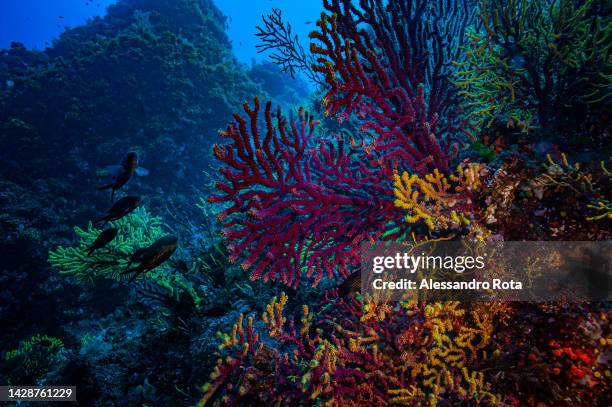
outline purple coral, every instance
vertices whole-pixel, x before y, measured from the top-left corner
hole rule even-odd
[[[231,206],[219,214],[224,226],[223,235],[231,242],[230,253],[232,261],[243,256],[242,268],[251,270],[251,279],[277,280],[292,286],[298,286],[301,272],[305,270],[308,278],[314,277],[315,286],[325,274],[331,280],[337,275],[345,278],[359,262],[359,244],[368,239],[375,239],[383,233],[388,220],[401,218],[392,202],[391,168],[371,162],[358,150],[348,148],[339,140],[325,142],[315,147],[309,147],[317,122],[301,109],[298,121],[287,122],[278,108],[273,118],[271,104],[267,103],[264,112],[265,134],[260,134],[258,127],[260,106],[256,97],[253,110],[245,103],[244,109],[248,116],[248,122],[238,114],[234,115],[235,120],[220,136],[231,139],[231,144],[215,147],[215,156],[225,164],[220,171],[226,180],[217,184],[221,194],[210,196],[210,202],[232,202]]]

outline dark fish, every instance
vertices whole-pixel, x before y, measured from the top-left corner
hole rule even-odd
[[[136,196],[128,196],[121,199],[114,203],[105,216],[93,222],[95,223],[104,222],[102,227],[105,227],[109,221],[115,221],[120,219],[132,212],[140,205],[141,201],[140,197]]]
[[[98,187],[98,190],[104,190],[111,189],[111,201],[114,200],[114,194],[131,180],[135,174],[141,176],[149,175],[147,170],[139,166],[138,156],[136,152],[129,152],[126,157],[120,165],[106,167],[106,171],[112,176],[112,181],[105,185]]]
[[[113,228],[109,228],[101,232],[91,245],[87,254],[89,256],[96,250],[103,248],[113,240],[117,235],[119,229]]]
[[[178,241],[178,237],[169,235],[161,238],[156,241],[150,246],[138,251],[137,260],[133,261],[140,263],[137,267],[129,268],[120,274],[127,274],[134,273],[128,283],[133,282],[140,274],[154,269],[162,264],[170,258],[176,250]]]
[[[361,287],[361,275],[360,271],[356,271],[347,277],[345,281],[338,286],[338,294],[342,297],[346,297],[356,293],[356,292],[360,291]]]

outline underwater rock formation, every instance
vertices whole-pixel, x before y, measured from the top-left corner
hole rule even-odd
[[[0,154],[2,178],[28,185],[37,180],[61,179],[64,184],[51,187],[55,194],[70,194],[70,189],[79,188],[81,202],[93,200],[90,186],[97,185],[96,169],[119,160],[125,151],[137,151],[145,165],[154,172],[157,191],[185,193],[206,183],[200,164],[208,161],[210,144],[218,129],[226,124],[225,118],[249,95],[262,92],[232,56],[230,43],[225,31],[225,19],[210,0],[153,1],[125,0],[110,6],[106,16],[94,19],[85,25],[67,30],[46,51],[29,51],[16,42],[8,49],[0,51],[0,83],[12,82],[11,88],[0,88],[0,140],[6,147]]]

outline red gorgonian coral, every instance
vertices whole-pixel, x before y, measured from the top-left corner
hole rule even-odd
[[[265,109],[265,135],[259,133],[259,102],[256,98],[254,110],[244,104],[248,119],[234,114],[235,121],[220,135],[231,140],[232,144],[215,148],[215,156],[224,163],[220,171],[227,181],[217,184],[222,194],[210,197],[211,202],[232,202],[232,206],[221,213],[232,259],[243,258],[242,267],[251,270],[251,278],[273,279],[297,287],[302,271],[317,284],[322,277],[347,276],[359,262],[359,247],[362,242],[384,236],[389,238],[401,232],[395,227],[402,217],[394,207],[391,181],[395,173],[404,171],[426,173],[436,168],[443,173],[450,171],[451,160],[457,152],[455,141],[462,125],[456,112],[455,94],[448,77],[449,66],[458,53],[459,45],[453,38],[464,29],[470,17],[465,3],[428,5],[424,0],[404,2],[361,1],[358,8],[346,1],[324,1],[330,15],[323,14],[318,24],[321,30],[310,35],[322,45],[312,45],[312,51],[317,57],[316,71],[324,73],[329,90],[324,99],[328,114],[342,113],[341,119],[356,111],[364,121],[360,128],[374,137],[363,136],[362,145],[345,146],[341,139],[313,140],[315,121],[300,109],[298,122],[284,120],[279,108],[274,116],[269,103]]]
[[[465,0],[454,2],[435,2],[424,0],[361,0],[358,5],[348,0],[324,0],[324,7],[329,14],[323,13],[318,25],[319,31],[311,32],[311,52],[318,56],[315,70],[324,74],[330,88],[323,100],[329,114],[361,112],[366,118],[361,130],[374,132],[374,146],[388,160],[402,171],[416,171],[423,174],[435,168],[448,174],[450,161],[456,154],[457,135],[465,131],[465,124],[460,118],[460,109],[455,89],[450,81],[452,62],[459,59],[463,34],[472,16]]]
[[[215,156],[224,163],[220,170],[226,181],[216,184],[221,194],[209,197],[210,202],[232,202],[219,216],[224,226],[223,234],[231,244],[229,248],[232,262],[241,256],[243,269],[251,269],[251,279],[277,280],[292,286],[298,286],[301,272],[305,270],[308,278],[314,276],[313,284],[317,284],[325,274],[332,280],[336,276],[346,277],[359,262],[359,245],[365,240],[378,238],[385,230],[389,222],[402,216],[394,206],[391,182],[392,170],[368,159],[358,150],[347,148],[341,140],[328,140],[316,146],[310,143],[316,123],[311,116],[300,109],[298,121],[287,122],[279,108],[273,116],[270,102],[266,104],[264,112],[265,134],[261,135],[258,128],[260,109],[259,101],[256,97],[253,110],[245,102],[244,109],[248,116],[248,121],[236,113],[235,120],[220,136],[231,139],[231,144],[214,147]]]

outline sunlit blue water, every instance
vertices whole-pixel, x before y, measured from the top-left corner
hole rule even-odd
[[[115,2],[114,0],[0,0],[0,48],[5,48],[13,41],[23,42],[29,48],[43,49],[67,27],[74,27],[84,23],[88,18],[104,14],[107,6]],[[320,13],[320,1],[263,0],[215,0],[216,5],[228,16],[228,33],[232,41],[235,54],[239,60],[246,62],[261,58],[256,49],[257,39],[254,35],[257,25],[261,20],[261,15],[267,13],[274,7],[281,8],[287,20],[291,22],[295,32],[305,45],[308,41],[307,37]]]

